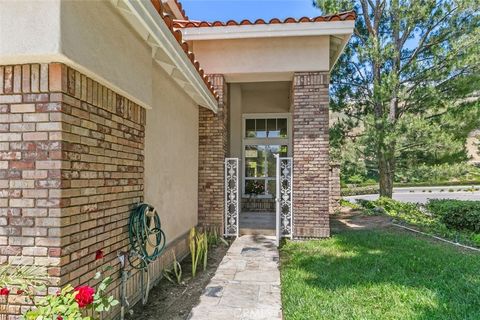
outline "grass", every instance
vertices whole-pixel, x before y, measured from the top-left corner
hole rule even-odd
[[[282,264],[281,271],[283,312],[286,320],[329,319],[448,319],[480,319],[480,254],[462,252],[455,248],[411,235],[410,233],[387,229],[364,231],[343,231],[329,239],[286,243],[281,250]]]
[[[447,227],[441,220],[439,216],[432,214],[426,214],[417,204],[411,203],[406,203],[387,198],[381,198],[375,201],[357,200],[359,207],[362,207],[363,214],[372,215],[385,214],[424,232],[470,246],[480,247],[480,233],[476,233],[468,230],[458,230]],[[381,209],[380,211],[376,209]]]

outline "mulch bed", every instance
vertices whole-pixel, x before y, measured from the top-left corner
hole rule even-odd
[[[209,249],[209,253],[207,269],[203,272],[203,267],[199,264],[196,277],[192,279],[191,274],[191,261],[190,257],[185,258],[181,263],[183,275],[182,278],[182,284],[175,284],[170,282],[164,278],[150,291],[147,305],[143,306],[140,301],[133,309],[134,314],[125,318],[131,320],[135,319],[150,320],[183,320],[188,319],[189,314],[193,307],[199,303],[199,299],[204,289],[214,275],[217,268],[228,249],[227,245],[221,244],[217,246]]]

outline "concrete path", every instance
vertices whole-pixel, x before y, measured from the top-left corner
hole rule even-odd
[[[214,276],[202,295],[199,303],[191,312],[189,319],[194,320],[235,319],[242,320],[271,320],[282,319],[280,288],[280,273],[278,268],[279,256],[274,237],[264,236],[249,236],[245,235],[238,238],[234,241],[218,268]]]

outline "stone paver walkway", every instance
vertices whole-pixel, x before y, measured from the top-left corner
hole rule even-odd
[[[271,320],[282,319],[280,288],[279,256],[274,237],[245,235],[236,239],[231,246],[218,268],[214,276],[202,295],[199,304],[191,312],[189,320],[212,320],[216,319],[249,320]]]

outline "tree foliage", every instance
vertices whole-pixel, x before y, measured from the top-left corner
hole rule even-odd
[[[332,145],[342,145],[347,138],[364,143],[357,145],[356,151],[375,164],[378,173],[381,196],[391,196],[395,171],[398,166],[412,165],[414,161],[425,161],[442,162],[465,157],[464,142],[467,132],[480,124],[478,94],[480,87],[480,27],[479,0],[316,0],[316,4],[325,14],[354,9],[358,15],[353,36],[332,73],[331,108],[346,115],[332,131]],[[352,136],[352,128],[359,126],[363,128]]]

